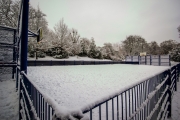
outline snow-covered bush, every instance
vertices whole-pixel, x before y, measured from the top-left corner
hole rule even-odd
[[[35,52],[36,51],[33,50],[29,51],[29,57],[35,57]]]
[[[180,62],[180,46],[175,48],[170,52],[171,58],[171,60],[176,62]]]
[[[89,49],[90,45],[90,40],[89,40],[86,38],[82,38],[80,41],[80,49],[79,56],[88,56]]]
[[[68,58],[68,55],[64,54],[60,55],[55,55],[54,58],[59,59]]]
[[[42,51],[37,51],[37,55],[39,58],[43,58],[47,55]]]

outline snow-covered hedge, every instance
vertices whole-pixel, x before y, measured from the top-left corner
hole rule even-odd
[[[176,48],[175,48],[170,52],[171,58],[171,60],[176,62],[180,62],[180,46]]]

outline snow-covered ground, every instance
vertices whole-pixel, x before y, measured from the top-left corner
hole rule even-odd
[[[57,103],[59,108],[65,108],[69,110],[70,113],[73,110],[82,111],[86,108],[92,106],[93,104],[102,102],[102,101],[111,97],[130,87],[135,85],[170,68],[168,67],[158,66],[136,65],[127,65],[121,64],[119,65],[95,65],[87,66],[89,65],[79,66],[56,66],[34,67],[28,67],[28,75],[35,84],[40,88],[42,93],[53,99]]]
[[[71,57],[71,55],[69,58],[65,59],[56,59],[52,57],[48,56],[44,57],[46,58],[38,58],[38,60],[51,60],[64,61],[64,60],[69,61],[75,60],[76,61],[110,61],[112,60],[104,59],[95,59],[87,57],[83,57],[75,56]],[[30,58],[29,56],[28,60],[36,60],[36,58]]]
[[[18,97],[15,87],[16,83],[15,85],[15,80],[8,80],[4,81],[0,81],[0,120],[17,120],[18,118]]]
[[[180,118],[180,82],[178,82],[177,85],[177,91],[174,92],[174,95],[172,101],[172,117],[166,120],[179,120]],[[179,79],[180,81],[180,78]]]
[[[43,67],[28,67],[28,74],[31,78],[31,80],[39,86],[43,93],[47,94],[47,96],[52,97],[56,101],[59,106],[63,106],[67,108],[71,105],[73,106],[69,108],[82,109],[90,105],[96,101],[103,100],[100,98],[106,98],[111,96],[109,96],[114,90],[115,94],[119,91],[119,92],[128,87],[144,79],[148,79],[145,77],[150,77],[158,73],[163,71],[169,67],[150,66],[136,65],[104,65],[98,66],[94,66],[61,66],[55,67],[57,66]],[[8,120],[6,119],[16,120],[18,117],[18,98],[17,93],[15,90],[15,80],[7,80],[5,81],[0,81],[0,120]],[[178,120],[180,116],[180,82],[178,82],[178,91],[174,95],[172,102],[172,119],[167,120]],[[126,77],[131,73],[131,76]]]

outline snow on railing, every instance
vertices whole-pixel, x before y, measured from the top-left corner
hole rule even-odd
[[[142,83],[139,83],[128,88],[124,91],[123,91],[118,94],[117,93],[112,96],[107,97],[107,99],[103,99],[103,101],[100,101],[93,104],[91,104],[83,108],[83,113],[89,116],[90,120],[93,120],[93,118],[106,119],[107,119],[111,118],[112,120],[117,119],[130,119],[128,120],[135,119],[143,119],[141,120],[147,119],[151,120],[156,119],[163,119],[167,116],[167,112],[169,117],[171,116],[171,106],[171,99],[177,83],[177,77],[179,74],[178,72],[178,75],[174,75],[179,68],[179,64],[175,67],[173,67],[169,70],[162,72],[164,73],[159,73],[155,76],[151,78],[146,78],[148,79],[140,82]],[[165,105],[167,107],[164,109]],[[164,116],[161,115],[163,114]]]
[[[22,78],[21,83],[25,93],[28,100],[27,102],[29,103],[31,110],[34,116],[34,118],[35,120],[39,120],[39,116],[38,118],[37,115],[35,107],[34,107],[30,97],[26,88],[24,84],[23,80]],[[23,91],[22,89],[21,92],[24,99]],[[30,117],[29,114],[29,110],[28,113],[28,117]],[[26,105],[27,107],[27,104]]]
[[[160,120],[162,112],[166,111],[165,110],[165,106],[167,102],[169,95],[168,93],[165,98],[159,113],[157,119],[158,120]]]
[[[175,89],[178,74],[176,73],[180,69],[178,64],[176,67],[172,67],[171,70],[168,70],[161,73],[158,73],[154,76],[141,81],[135,85],[130,86],[123,91],[119,93],[115,93],[113,97],[113,95],[103,99],[103,100],[85,107],[80,110],[68,110],[59,105],[52,99],[48,95],[44,94],[42,90],[34,83],[28,77],[25,72],[22,71],[21,73],[23,80],[20,81],[22,87],[20,87],[21,91],[21,99],[20,103],[22,108],[20,111],[21,115],[26,117],[28,120],[33,114],[33,119],[45,119],[49,120],[54,119],[88,119],[93,120],[93,118],[98,118],[103,120],[107,118],[111,118],[112,120],[129,119],[129,120],[134,119],[150,120],[155,119],[163,119],[171,114],[171,110],[170,106],[172,104],[170,100],[173,94],[172,94]],[[29,109],[29,116],[24,110]]]
[[[150,92],[147,98],[137,110],[130,116],[129,120],[133,119],[137,113],[138,114],[145,106],[147,106],[148,103],[151,99],[156,93],[165,83],[167,80],[169,76],[167,75],[165,79],[162,83],[158,85],[154,91]],[[161,97],[156,105],[159,104],[159,103],[162,99],[165,93],[168,89],[169,86],[167,85],[161,96]],[[153,114],[152,112],[151,114]]]
[[[30,120],[29,110],[28,110],[26,101],[24,95],[23,90],[21,90],[22,98],[23,99],[21,99],[24,104],[25,105],[25,109],[27,114],[28,119]],[[25,102],[23,102],[23,101],[24,101]],[[24,113],[25,113],[25,112],[24,111]]]

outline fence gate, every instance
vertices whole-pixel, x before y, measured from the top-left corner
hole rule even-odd
[[[14,77],[16,61],[16,54],[17,56],[16,52],[18,47],[17,48],[16,33],[16,29],[7,27],[0,26],[0,80],[4,80],[11,79],[11,75],[13,79]]]

